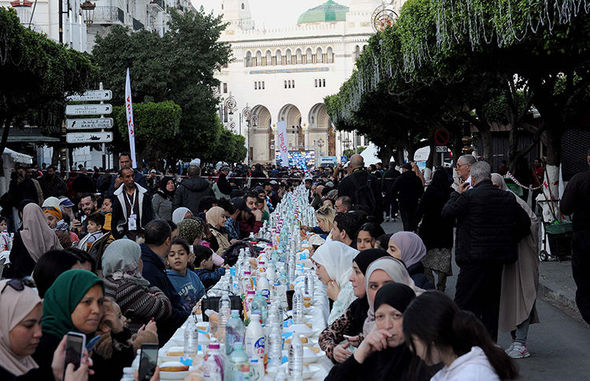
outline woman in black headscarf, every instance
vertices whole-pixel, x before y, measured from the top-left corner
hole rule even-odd
[[[352,263],[353,271],[350,278],[353,288],[354,293],[357,299],[353,301],[343,315],[327,327],[320,335],[319,340],[319,344],[321,348],[334,363],[343,363],[352,353],[349,349],[351,345],[355,347],[359,345],[362,340],[363,325],[367,316],[369,305],[366,297],[365,274],[368,267],[372,262],[379,258],[389,256],[385,250],[377,249],[370,249],[362,251],[354,258]]]
[[[152,205],[154,213],[154,218],[159,218],[163,219],[167,221],[172,220],[172,201],[174,196],[175,190],[175,185],[174,181],[172,177],[163,177],[160,182],[158,190],[152,199]]]
[[[389,283],[382,286],[376,294],[374,304],[376,326],[362,342],[357,350],[343,363],[332,368],[326,380],[370,380],[374,381],[387,380],[426,380],[430,378],[427,374],[426,369],[405,344],[405,338],[403,334],[403,313],[416,296],[413,290],[408,286],[402,283]]]

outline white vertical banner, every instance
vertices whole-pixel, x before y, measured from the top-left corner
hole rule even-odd
[[[126,107],[126,113],[128,126],[128,130],[130,149],[130,153],[132,161],[132,167],[137,168],[136,156],[135,145],[135,132],[133,118],[133,111],[131,90],[130,77],[129,72],[129,68],[127,68],[126,79],[125,93]]]
[[[277,124],[279,150],[280,154],[281,166],[285,167],[289,167],[288,154],[288,140],[286,125],[286,121],[279,121]]]

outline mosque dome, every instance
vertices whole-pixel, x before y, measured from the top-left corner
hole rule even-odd
[[[306,23],[327,22],[346,21],[346,14],[350,8],[339,4],[332,0],[329,0],[324,3],[320,5],[310,9],[300,15],[297,23],[300,24]]]

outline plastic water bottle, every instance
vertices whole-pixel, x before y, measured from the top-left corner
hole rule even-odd
[[[243,293],[245,293],[254,289],[253,282],[250,271],[245,271],[244,274],[242,282],[243,286],[242,287]]]
[[[224,361],[223,357],[220,352],[220,344],[215,342],[208,345],[208,350],[205,356],[205,361],[203,375],[203,380],[216,381],[224,381]]]
[[[230,357],[231,367],[231,381],[244,381],[249,380],[249,360],[247,354],[244,352],[242,343],[235,343]]]
[[[251,290],[248,290],[246,294],[243,304],[244,304],[244,312],[246,320],[251,318],[251,305],[255,295],[255,291]]]
[[[270,337],[270,357],[271,365],[276,367],[280,367],[282,363],[282,333],[281,326],[275,322],[272,325],[270,334],[269,339]]]
[[[295,336],[295,334],[292,339],[288,354],[288,375],[296,380],[301,380],[303,373],[303,346],[299,335]]]
[[[227,292],[224,292],[220,300],[219,305],[219,321],[218,328],[217,332],[219,341],[223,344],[225,341],[225,329],[226,325],[229,320],[231,313],[231,302]]]
[[[261,292],[257,292],[252,300],[250,307],[251,310],[250,315],[259,314],[261,321],[260,319],[261,324],[266,324],[268,314],[267,307],[267,302]]]
[[[264,297],[267,302],[269,302],[270,298],[270,285],[265,273],[261,273],[258,278],[257,285],[257,291]]]
[[[294,294],[293,299],[293,316],[294,324],[304,324],[304,305],[303,294],[301,293],[301,289],[297,289]]]
[[[249,358],[255,358],[264,359],[265,351],[265,339],[263,327],[260,323],[260,315],[256,314],[251,315],[250,323],[246,330],[245,345],[246,349],[245,351]]]
[[[250,381],[261,381],[263,378],[265,374],[264,366],[263,362],[259,359],[255,358],[250,360],[250,364],[249,375]]]
[[[245,335],[245,328],[239,314],[239,310],[232,310],[230,319],[226,325],[225,344],[226,351],[226,355],[230,356],[236,344],[243,344]]]
[[[193,318],[191,317],[187,320],[184,332],[184,356],[194,358],[198,351],[198,333],[196,325]]]

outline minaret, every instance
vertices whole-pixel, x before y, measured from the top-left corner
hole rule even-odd
[[[234,29],[249,30],[254,29],[254,22],[251,16],[248,0],[222,0],[222,7],[221,12],[223,15],[223,20],[230,23],[227,29]]]

